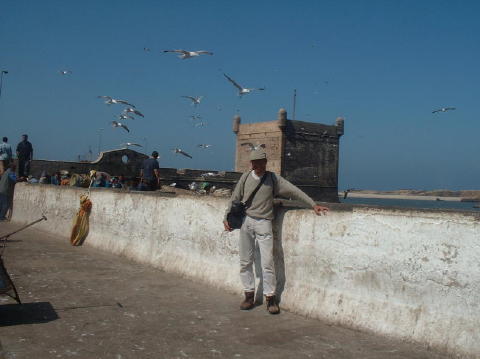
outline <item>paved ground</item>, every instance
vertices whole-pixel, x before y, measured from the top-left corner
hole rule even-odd
[[[0,296],[0,336],[4,359],[19,358],[37,359],[48,358],[204,358],[339,358],[393,358],[446,358],[412,344],[397,342],[344,328],[332,326],[286,312],[276,316],[269,315],[263,306],[247,313],[237,310],[240,298],[133,262],[86,247],[73,248],[66,242],[31,229],[13,236],[4,255],[5,264],[18,287],[23,304],[22,308],[6,297]],[[0,223],[0,235],[15,227],[10,224]]]

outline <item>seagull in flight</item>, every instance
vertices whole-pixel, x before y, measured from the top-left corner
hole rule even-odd
[[[242,143],[241,146],[246,146],[249,151],[252,151],[257,150],[261,148],[265,148],[266,147],[265,144],[260,144],[254,145],[253,143],[249,142],[244,142],[246,143]]]
[[[193,121],[201,120],[202,118],[202,116],[198,115],[190,115],[189,118]]]
[[[196,106],[199,105],[203,97],[204,96],[181,96],[181,97],[189,99],[192,101],[192,105]]]
[[[206,122],[202,121],[198,122],[193,125],[196,127],[204,127],[206,126]]]
[[[72,74],[72,71],[68,70],[61,70],[58,72],[62,75],[68,75]]]
[[[253,91],[262,91],[266,89],[264,88],[245,88],[240,85],[234,80],[230,77],[224,73],[224,75],[227,79],[230,82],[237,88],[239,92],[239,96],[243,96],[243,95],[251,93]]]
[[[192,159],[193,157],[181,149],[179,148],[175,148],[171,150],[176,154],[182,154],[182,155]]]
[[[443,108],[432,111],[432,113],[445,112],[451,110],[456,110],[456,108],[454,107],[445,107],[447,108]]]
[[[178,53],[181,55],[177,56],[181,59],[188,59],[193,57],[197,57],[201,55],[213,55],[213,53],[208,51],[201,50],[195,51],[188,51],[180,49],[176,50],[165,50],[162,52],[166,53],[170,52],[174,53]]]
[[[127,132],[131,132],[130,131],[127,126],[121,123],[116,121],[112,121],[112,127],[116,128],[120,127],[127,131]]]
[[[105,100],[105,104],[111,105],[112,104],[121,104],[129,106],[134,108],[135,106],[129,103],[127,102],[129,101],[123,100],[115,99],[109,96],[97,96],[98,98],[102,98]]]
[[[204,149],[206,149],[210,147],[212,147],[212,145],[210,144],[198,144],[197,147]]]
[[[144,117],[144,115],[139,111],[134,108],[128,107],[123,110],[123,114],[127,115],[128,113],[132,113],[139,116]]]
[[[142,145],[135,143],[128,142],[123,144],[126,148],[127,148],[131,146],[143,147]]]
[[[134,117],[124,113],[121,114],[117,116],[120,120],[135,119]]]

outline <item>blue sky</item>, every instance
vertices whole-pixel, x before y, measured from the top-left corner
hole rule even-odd
[[[478,160],[480,123],[477,114],[480,81],[479,2],[475,1],[211,1],[38,1],[4,0],[0,14],[0,69],[6,69],[0,106],[0,134],[8,136],[15,145],[22,133],[28,133],[35,149],[35,158],[72,160],[88,153],[89,145],[96,154],[101,131],[103,149],[112,149],[127,141],[147,143],[147,151],[159,150],[161,167],[220,169],[231,170],[234,162],[234,138],[231,119],[238,110],[244,123],[274,120],[279,107],[285,107],[291,115],[293,89],[297,88],[297,119],[332,124],[339,115],[345,117],[345,134],[341,140],[339,187],[379,189],[416,188],[479,189],[480,167]],[[145,114],[145,118],[128,122],[131,134],[109,127],[122,107],[104,105],[97,95],[107,95],[131,101]],[[161,50],[174,48],[211,50],[216,54],[182,61],[173,54],[163,54]],[[238,99],[234,88],[222,77],[224,72],[248,87],[266,86],[267,90]],[[195,110],[208,122],[204,128],[195,128],[187,119]],[[196,110],[181,95],[204,95],[204,100]],[[193,160],[173,155],[170,150],[177,145],[192,154]],[[453,105],[458,110],[432,115],[432,109]],[[201,151],[195,148],[198,143],[214,144],[213,148]],[[65,77],[57,72],[68,68],[74,73]]]

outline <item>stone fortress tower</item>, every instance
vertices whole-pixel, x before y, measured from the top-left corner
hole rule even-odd
[[[272,121],[248,124],[242,124],[240,116],[235,116],[233,120],[233,132],[237,135],[236,144],[235,171],[244,172],[250,168],[248,146],[242,146],[242,143],[251,143],[255,145],[264,144],[268,159],[267,169],[282,176],[299,187],[317,201],[338,202],[338,174],[339,152],[339,140],[344,132],[344,118],[337,118],[335,126],[287,119],[287,113],[285,109],[279,109],[277,120]]]

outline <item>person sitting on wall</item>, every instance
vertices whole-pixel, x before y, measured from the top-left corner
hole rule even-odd
[[[157,151],[153,151],[151,157],[143,161],[142,168],[140,173],[141,181],[141,185],[138,187],[142,187],[147,191],[154,191],[160,187],[159,166],[158,159],[159,155]]]
[[[40,183],[39,182],[39,180],[38,179],[31,175],[30,174],[27,178],[27,183],[34,184]]]
[[[44,184],[49,184],[51,181],[51,179],[47,172],[44,169],[41,173],[39,180],[39,183]]]
[[[114,178],[113,176],[110,182],[110,187],[117,189],[121,189],[122,188],[122,184],[120,183],[119,178],[114,176]]]
[[[105,187],[106,183],[106,176],[102,173],[98,172],[97,171],[96,176],[92,184],[92,187],[98,188]]]
[[[60,185],[63,186],[69,186],[70,184],[70,174],[68,170],[61,170],[60,173]]]
[[[50,183],[54,185],[60,185],[61,181],[61,174],[58,170],[52,177],[51,175]]]
[[[259,187],[248,207],[240,229],[239,249],[240,263],[240,277],[243,285],[245,297],[240,306],[240,310],[248,310],[254,308],[255,288],[255,277],[253,271],[255,240],[260,250],[261,264],[263,275],[263,293],[266,299],[267,310],[271,314],[278,314],[280,309],[276,300],[276,280],[273,256],[273,244],[272,221],[274,217],[273,200],[275,196],[296,199],[306,203],[311,207],[317,215],[325,214],[329,209],[316,204],[308,195],[282,177],[272,172],[266,171],[267,159],[266,153],[260,149],[251,151],[250,158],[251,170],[243,174],[237,184],[232,195],[226,211],[223,224],[226,231],[233,231],[227,219],[231,209],[233,200],[245,203],[253,192]]]
[[[14,187],[16,182],[16,176],[15,171],[16,167],[15,163],[11,162],[8,169],[3,173],[0,179],[0,221],[4,221],[7,220],[6,215],[8,211],[11,207],[13,196]]]
[[[104,187],[107,188],[112,188],[112,182],[113,184],[112,180],[114,179],[109,179],[111,180],[106,180],[105,183]]]

